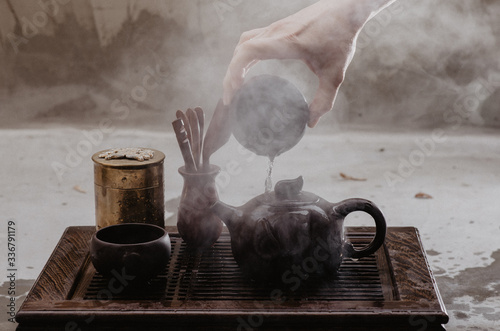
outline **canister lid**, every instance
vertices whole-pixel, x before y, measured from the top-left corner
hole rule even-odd
[[[99,156],[114,150],[107,150],[96,153],[91,157],[94,162],[94,184],[108,188],[129,190],[132,189],[142,189],[163,186],[163,163],[165,158],[165,154],[157,150],[151,149],[146,150],[154,153],[151,158],[142,161],[128,158],[114,158],[108,159]]]
[[[154,149],[146,148],[135,148],[138,150],[147,150],[153,152],[153,157],[146,159],[142,161],[134,159],[128,158],[116,158],[108,159],[99,156],[107,152],[111,152],[115,149],[104,150],[96,153],[92,156],[92,160],[97,164],[101,165],[105,167],[113,168],[117,168],[138,169],[151,167],[163,162],[165,158],[165,154],[160,151]]]

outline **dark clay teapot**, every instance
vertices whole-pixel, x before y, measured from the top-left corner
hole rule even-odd
[[[232,207],[219,201],[210,208],[227,226],[230,233],[233,256],[244,273],[255,280],[275,281],[281,279],[285,281],[289,275],[299,272],[309,275],[335,275],[344,257],[357,259],[374,253],[384,242],[386,231],[386,224],[383,214],[372,202],[364,199],[348,199],[338,203],[331,203],[309,192],[302,192],[303,180],[301,176],[297,179],[281,181],[276,184],[274,191],[260,195],[238,208]],[[364,211],[372,216],[376,225],[376,233],[370,244],[358,250],[350,242],[346,241],[344,234],[344,218],[353,211]]]

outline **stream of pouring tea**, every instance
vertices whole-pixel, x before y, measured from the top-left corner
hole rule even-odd
[[[267,177],[265,181],[265,193],[270,193],[272,190],[272,173],[274,165],[274,162],[275,158],[270,156],[268,166],[268,170]]]

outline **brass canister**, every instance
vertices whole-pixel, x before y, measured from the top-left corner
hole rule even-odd
[[[164,191],[163,168],[165,156],[161,151],[148,149],[154,153],[152,158],[141,161],[134,159],[121,158],[115,159],[106,159],[100,156],[107,151],[98,152],[91,157],[94,163],[94,181],[96,216],[96,225],[98,229],[111,225],[125,223],[147,223],[164,227]]]

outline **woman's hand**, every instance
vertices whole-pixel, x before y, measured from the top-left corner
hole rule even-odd
[[[314,98],[309,107],[310,113],[308,126],[313,127],[318,123],[320,117],[332,108],[339,88],[344,79],[346,71],[354,55],[357,36],[365,23],[377,13],[395,0],[321,0],[316,3],[288,17],[278,21],[266,27],[249,31],[242,34],[224,79],[224,104],[229,105],[234,94],[242,85],[246,74],[251,67],[261,60],[272,59],[298,59],[304,61],[319,79],[319,86]]]

